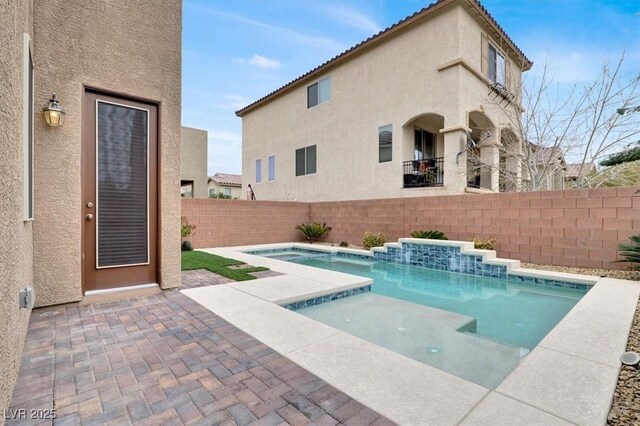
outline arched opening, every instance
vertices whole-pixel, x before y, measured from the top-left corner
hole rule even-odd
[[[407,121],[403,127],[403,140],[408,141],[403,148],[403,187],[425,187],[442,186],[444,179],[444,137],[440,132],[444,127],[444,118],[441,114],[425,113],[414,117]]]

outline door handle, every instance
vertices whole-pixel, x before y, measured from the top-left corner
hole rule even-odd
[[[85,217],[86,221],[92,221],[93,219],[93,215],[91,214],[87,214]]]

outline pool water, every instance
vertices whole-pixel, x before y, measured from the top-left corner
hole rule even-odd
[[[555,289],[533,287],[513,280],[484,277],[379,261],[355,259],[335,255],[293,260],[300,264],[372,278],[371,292],[297,310],[301,314],[414,359],[491,389],[495,388],[568,312],[587,291],[561,288]]]

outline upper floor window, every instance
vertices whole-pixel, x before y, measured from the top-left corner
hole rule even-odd
[[[327,77],[307,87],[307,99],[308,109],[319,104],[327,101],[330,99],[331,85],[331,81],[330,77]]]
[[[392,125],[388,125],[379,127],[379,161],[380,163],[392,161]]]
[[[493,82],[501,85],[506,88],[506,63],[505,56],[499,51],[490,43],[488,45],[488,79]]]
[[[268,180],[270,181],[274,181],[275,179],[275,156],[269,156],[268,161],[268,168],[269,166],[268,173]]]
[[[255,174],[256,172],[255,181],[256,183],[260,183],[261,181],[261,160],[259,159],[257,159],[255,163]]]
[[[295,154],[296,168],[296,176],[298,176],[316,173],[316,144],[308,147],[297,149]]]

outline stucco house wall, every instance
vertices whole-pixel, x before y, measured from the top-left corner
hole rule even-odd
[[[208,184],[208,190],[210,195],[213,190],[216,194],[220,192],[225,193],[225,190],[229,190],[232,198],[244,199],[243,194],[242,187],[238,186],[222,185],[218,184],[210,178]]]
[[[207,183],[208,177],[207,169],[208,141],[208,135],[207,131],[199,129],[181,126],[181,164],[180,177],[181,181],[193,181],[193,198],[208,198],[208,193]]]
[[[0,135],[0,337],[0,413],[8,407],[20,362],[26,330],[31,310],[18,308],[18,295],[21,288],[32,286],[33,280],[32,232],[33,221],[25,221],[24,207],[23,96],[23,42],[25,32],[33,39],[32,0],[17,0],[0,3],[0,78],[2,85],[0,92],[0,114],[2,121]]]
[[[43,106],[54,91],[67,112],[64,125],[54,129],[47,127],[43,120],[35,119],[35,183],[34,268],[37,305],[42,306],[79,300],[82,296],[81,269],[81,228],[82,224],[81,171],[81,109],[84,87],[88,86],[159,102],[159,141],[160,163],[159,192],[160,205],[158,239],[161,246],[159,284],[164,288],[177,286],[180,282],[179,234],[180,218],[179,181],[180,167],[181,69],[181,4],[180,0],[134,2],[123,0],[101,1],[35,0],[33,14],[36,31],[34,39],[36,77],[35,92],[35,106]]]
[[[304,81],[241,115],[243,120],[243,190],[250,183],[258,199],[312,201],[424,196],[463,193],[466,187],[466,155],[456,156],[465,146],[470,113],[475,112],[487,117],[495,127],[505,127],[518,118],[516,102],[507,107],[508,113],[488,96],[487,79],[482,77],[481,40],[484,35],[500,46],[494,35],[486,30],[467,10],[467,1],[452,1],[420,21],[390,36],[385,40],[326,69],[312,80]],[[403,188],[403,161],[413,160],[413,128],[415,124],[437,133],[438,157],[444,157],[444,187]],[[295,177],[295,150],[317,144],[317,173]],[[307,109],[307,87],[327,76],[331,77],[331,95],[328,101]],[[392,162],[378,163],[378,128],[389,124],[393,125]],[[520,67],[507,55],[513,77],[512,90],[519,91]],[[268,159],[275,155],[275,180],[268,181]],[[260,158],[262,165],[261,183],[256,180],[256,162]],[[436,114],[441,123],[432,124]]]

